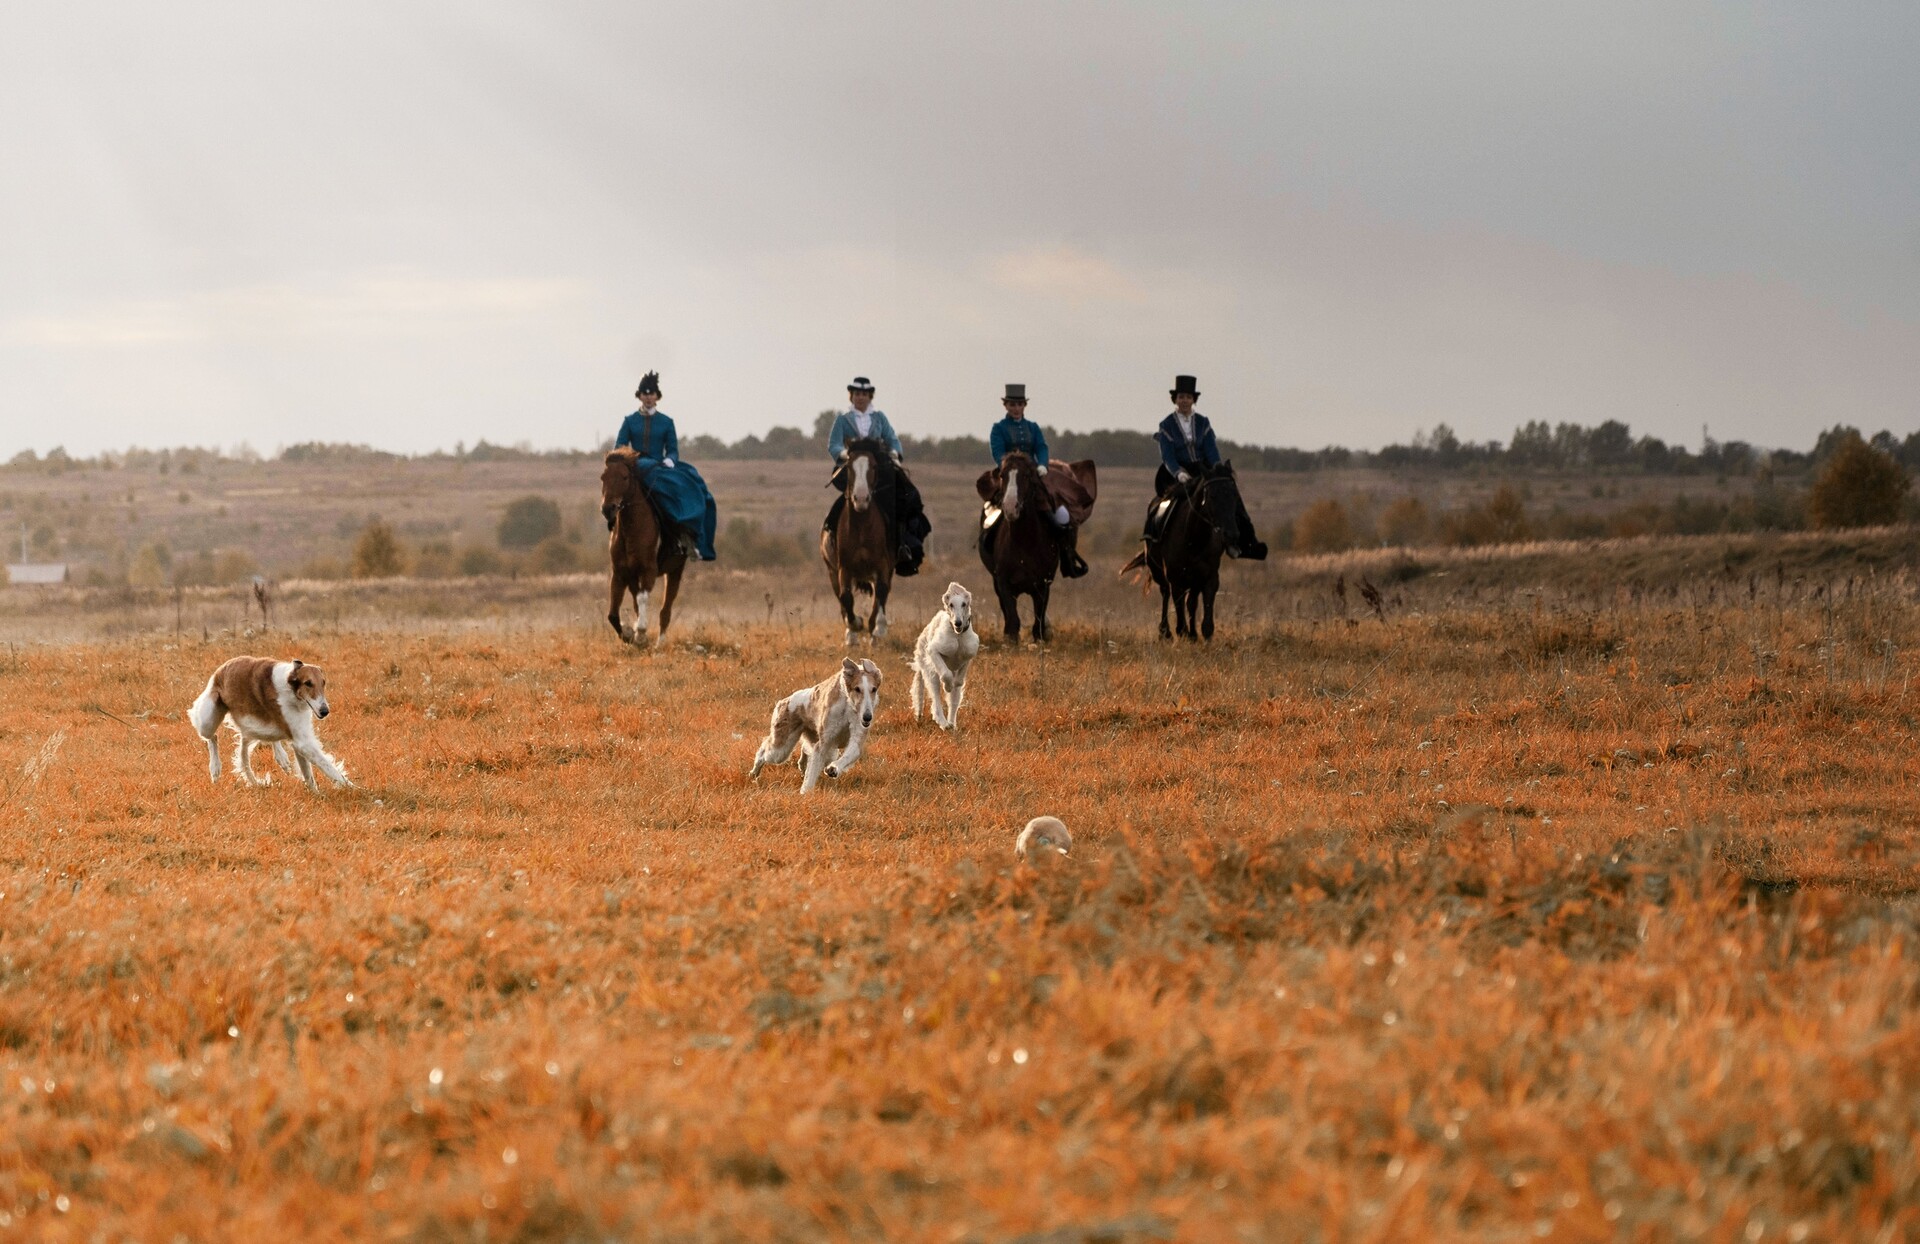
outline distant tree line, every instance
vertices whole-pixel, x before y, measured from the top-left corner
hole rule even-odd
[[[1255,445],[1220,439],[1221,452],[1241,469],[1303,472],[1335,467],[1416,468],[1489,474],[1518,471],[1735,476],[1778,473],[1800,474],[1823,465],[1849,437],[1857,438],[1908,470],[1920,470],[1920,430],[1901,437],[1885,429],[1869,437],[1844,424],[1822,431],[1808,451],[1762,448],[1743,441],[1705,439],[1698,451],[1651,435],[1634,436],[1628,423],[1611,419],[1592,427],[1535,420],[1517,427],[1510,441],[1464,441],[1445,423],[1373,452],[1330,446],[1317,450]],[[86,469],[126,469],[193,474],[224,464],[258,462],[262,456],[244,445],[232,452],[209,448],[133,449],[80,459],[57,447],[43,457],[24,449],[5,465],[10,470],[56,473]],[[610,439],[595,450],[537,450],[526,444],[503,446],[484,441],[421,455],[398,454],[357,444],[306,442],[280,449],[277,459],[288,463],[373,464],[413,460],[474,462],[587,459],[611,448]],[[824,459],[835,410],[817,414],[810,431],[782,425],[729,442],[707,433],[682,438],[681,451],[690,461]],[[1159,462],[1158,448],[1150,433],[1118,430],[1070,431],[1043,425],[1053,456],[1064,459],[1092,458],[1104,465],[1150,467]],[[984,436],[901,436],[909,461],[985,465],[990,456]]]

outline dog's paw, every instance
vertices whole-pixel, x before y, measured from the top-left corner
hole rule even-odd
[[[840,775],[840,771],[837,765],[829,765],[823,770],[826,777],[837,779]]]

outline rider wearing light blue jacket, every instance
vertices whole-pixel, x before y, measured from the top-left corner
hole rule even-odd
[[[698,560],[715,561],[714,538],[717,525],[717,507],[708,486],[695,468],[679,459],[677,433],[672,418],[656,409],[661,396],[658,373],[650,371],[641,381],[636,393],[642,407],[625,418],[616,438],[615,447],[631,447],[641,458],[642,482],[667,520],[692,534]]]
[[[836,468],[830,484],[838,489],[845,485],[840,469],[844,466],[847,441],[858,439],[878,440],[886,446],[894,467],[894,527],[898,544],[895,573],[906,577],[917,573],[924,554],[924,543],[932,528],[925,516],[921,496],[904,467],[902,445],[884,412],[870,408],[875,388],[866,376],[856,376],[848,387],[850,408],[837,414],[829,432],[828,447]],[[833,531],[845,504],[844,492],[832,502],[822,530]]]

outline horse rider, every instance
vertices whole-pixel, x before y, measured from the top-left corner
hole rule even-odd
[[[1003,398],[1004,416],[991,429],[989,447],[997,468],[1009,452],[1020,451],[1031,457],[1040,468],[1053,508],[1047,515],[1054,528],[1062,576],[1076,578],[1087,574],[1088,566],[1077,552],[1077,524],[1066,501],[1072,498],[1083,511],[1091,502],[1084,500],[1084,492],[1065,470],[1051,468],[1048,446],[1043,428],[1026,418],[1027,398],[1024,384],[1007,383]]]
[[[690,554],[702,561],[715,561],[714,540],[717,521],[716,503],[704,480],[693,466],[678,459],[677,433],[672,418],[656,408],[662,395],[657,371],[648,371],[635,392],[641,407],[624,419],[615,442],[615,447],[631,447],[639,457],[642,482],[665,520],[679,529],[682,545],[692,544]]]
[[[1159,541],[1176,498],[1189,494],[1191,481],[1222,462],[1211,421],[1194,409],[1199,394],[1196,377],[1179,374],[1170,393],[1176,409],[1162,420],[1155,435],[1163,463],[1156,472],[1156,500],[1150,504],[1144,536],[1149,545]],[[1236,507],[1236,518],[1244,542],[1226,549],[1230,557],[1264,560],[1268,547],[1256,538],[1252,523],[1243,502]]]
[[[884,412],[871,407],[876,388],[868,377],[857,376],[848,384],[849,408],[837,414],[829,432],[828,450],[836,466],[830,483],[839,491],[823,523],[823,530],[833,532],[845,504],[846,441],[853,439],[874,439],[885,443],[895,470],[894,521],[898,544],[895,574],[907,577],[917,573],[924,555],[924,543],[931,530],[920,495],[904,466],[902,444]]]

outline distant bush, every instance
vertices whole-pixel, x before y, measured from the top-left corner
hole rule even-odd
[[[1397,547],[1415,546],[1424,543],[1428,537],[1432,524],[1427,508],[1417,497],[1407,496],[1392,503],[1381,515],[1378,526],[1378,534],[1383,545]]]
[[[1814,527],[1827,529],[1879,525],[1898,521],[1910,482],[1905,471],[1891,455],[1867,444],[1857,432],[1847,428],[1830,448],[1826,463],[1807,496],[1807,516]]]
[[[309,559],[301,566],[297,577],[319,580],[340,580],[349,577],[349,568],[343,560],[337,557],[323,555]]]
[[[812,531],[786,532],[768,532],[753,520],[737,517],[729,521],[716,540],[716,551],[722,563],[741,569],[802,565],[818,556],[817,536]]]
[[[503,558],[494,550],[481,545],[471,545],[461,552],[458,562],[458,572],[463,576],[478,576],[498,574],[504,572],[505,566]]]
[[[1338,500],[1329,498],[1314,503],[1294,521],[1292,546],[1298,551],[1306,553],[1337,552],[1353,546],[1353,531],[1345,508]]]
[[[560,535],[555,535],[536,547],[530,556],[530,568],[538,573],[566,573],[580,568],[580,560],[576,546]]]
[[[423,543],[417,551],[414,560],[414,575],[421,578],[447,578],[455,574],[457,563],[451,543],[444,540],[435,540]]]
[[[1518,542],[1530,538],[1531,530],[1520,494],[1511,487],[1503,484],[1487,502],[1471,504],[1443,518],[1442,529],[1444,543],[1467,547],[1490,544]]]
[[[538,495],[528,495],[509,502],[498,527],[498,541],[503,548],[522,550],[532,549],[560,534],[563,528],[563,519],[559,506],[550,498]]]
[[[404,572],[404,558],[400,543],[389,525],[376,518],[368,523],[359,536],[353,552],[353,575],[357,578],[380,578],[398,575]]]
[[[171,581],[172,557],[168,546],[163,542],[153,542],[142,547],[133,558],[128,568],[127,580],[130,586],[148,588],[165,586]]]

